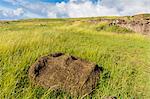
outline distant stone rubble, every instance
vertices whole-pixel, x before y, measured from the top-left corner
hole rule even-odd
[[[111,21],[113,22],[109,24],[113,25],[116,25],[129,29],[134,31],[138,33],[140,33],[146,35],[150,35],[150,19],[148,18],[146,19],[135,20],[137,19],[133,20],[131,20],[117,19],[113,21]]]
[[[103,18],[87,20],[86,22],[93,23],[93,24],[97,24],[103,22],[109,23],[109,25],[115,25],[125,28],[129,29],[135,32],[140,33],[144,35],[150,35],[150,14],[139,14],[141,15],[127,16],[123,17],[109,18],[105,18],[105,17]]]

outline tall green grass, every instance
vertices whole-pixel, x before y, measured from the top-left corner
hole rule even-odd
[[[125,33],[127,34],[119,34],[111,33],[111,31],[97,31],[96,28],[99,25],[82,22],[70,22],[58,20],[59,21],[49,20],[45,21],[41,20],[38,21],[25,21],[11,22],[0,27],[0,98],[3,99],[50,99],[48,98],[56,99],[54,98],[61,99],[70,99],[71,97],[64,93],[62,94],[56,93],[50,90],[51,89],[47,90],[37,86],[32,85],[28,78],[28,71],[29,67],[33,64],[38,57],[49,54],[49,53],[60,52],[68,53],[82,58],[96,63],[104,68],[104,72],[100,75],[100,79],[99,84],[93,94],[85,97],[87,99],[91,98],[94,99],[98,99],[102,98],[106,96],[116,96],[120,99],[150,99],[150,71],[150,41],[149,37],[141,36],[143,35]]]

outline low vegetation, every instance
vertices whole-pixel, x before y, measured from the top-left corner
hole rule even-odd
[[[132,30],[125,28],[115,25],[110,25],[107,23],[100,23],[96,29],[98,31],[104,31],[108,32],[121,33],[134,33]]]
[[[99,82],[99,84],[93,94],[85,97],[85,99],[91,99],[89,98],[97,99],[102,98],[106,96],[115,96],[119,99],[150,99],[150,71],[150,37],[134,33],[129,33],[132,31],[114,26],[109,27],[105,25],[94,24],[80,21],[62,20],[61,19],[57,20],[42,19],[40,20],[35,19],[33,20],[28,20],[16,21],[3,24],[3,22],[0,26],[0,98],[2,99],[6,98],[11,99],[50,99],[48,98],[56,99],[54,98],[61,99],[70,99],[67,94],[63,93],[56,93],[50,90],[51,89],[47,90],[37,86],[32,85],[28,78],[28,70],[32,63],[33,64],[38,57],[51,53],[58,52],[70,53],[71,54],[96,63],[104,68],[104,71]]]

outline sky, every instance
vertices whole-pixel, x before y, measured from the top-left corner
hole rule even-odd
[[[150,13],[150,0],[0,0],[0,20],[14,20],[18,19],[35,18],[68,18],[85,17],[104,16],[117,16],[132,15],[144,13]]]

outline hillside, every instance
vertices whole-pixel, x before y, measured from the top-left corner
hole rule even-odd
[[[89,18],[67,19],[32,19],[13,21],[6,21],[0,22],[0,93],[0,98],[3,99],[7,98],[10,99],[51,99],[69,99],[74,98],[62,92],[58,93],[37,86],[33,86],[29,80],[28,75],[28,71],[29,67],[33,64],[38,57],[50,54],[56,52],[62,52],[71,54],[96,63],[104,68],[104,71],[100,79],[99,84],[93,94],[85,97],[85,99],[99,99],[103,98],[107,96],[115,96],[119,99],[150,99],[150,76],[150,39],[148,35],[143,35],[143,33],[136,33],[131,29],[125,28],[118,25],[109,25],[115,20],[120,19],[124,19],[129,20],[128,17],[98,17],[96,18]]]

